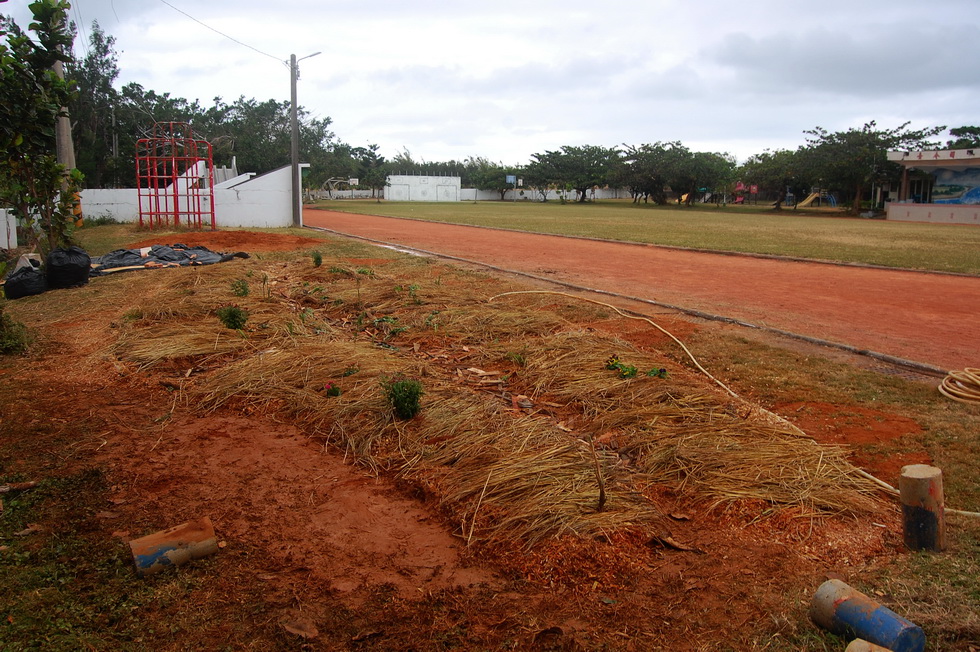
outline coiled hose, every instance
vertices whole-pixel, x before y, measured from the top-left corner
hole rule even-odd
[[[951,371],[944,379],[938,389],[945,396],[953,400],[965,403],[980,403],[980,368],[967,368],[961,371]]]

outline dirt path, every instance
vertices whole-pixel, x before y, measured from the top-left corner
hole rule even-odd
[[[693,252],[647,246],[571,238],[309,209],[303,212],[306,225],[468,259],[498,267],[718,315],[872,351],[945,369],[980,367],[980,334],[973,320],[980,314],[980,278],[885,270]]]

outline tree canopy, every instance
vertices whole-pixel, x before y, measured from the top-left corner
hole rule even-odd
[[[589,145],[583,146],[564,146],[558,150],[532,154],[531,161],[525,170],[525,174],[531,185],[538,188],[549,187],[561,190],[573,190],[579,195],[578,202],[586,202],[588,190],[594,187],[604,187],[622,160],[618,149]]]
[[[3,100],[0,104],[0,204],[9,209],[26,226],[25,233],[32,243],[51,249],[69,244],[73,217],[72,210],[80,176],[58,161],[56,150],[56,121],[65,115],[64,107],[69,104],[72,96],[69,84],[55,71],[56,64],[67,62],[72,36],[65,21],[69,4],[63,0],[38,0],[29,6],[34,18],[29,28],[35,33],[36,42],[8,17],[0,17],[0,96]]]
[[[927,149],[939,145],[929,140],[945,130],[946,126],[910,131],[908,122],[894,129],[879,129],[874,120],[860,128],[831,133],[819,127],[803,132],[808,135],[804,158],[818,187],[830,187],[852,195],[852,212],[858,213],[864,189],[872,185],[897,180],[900,170],[898,165],[887,160],[886,153],[890,150]]]

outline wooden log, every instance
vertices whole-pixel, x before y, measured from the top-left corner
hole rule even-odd
[[[917,464],[903,467],[901,473],[899,487],[903,513],[903,522],[904,542],[910,550],[921,550],[942,551],[946,548],[944,499],[941,469],[929,465]]]
[[[858,638],[896,652],[924,652],[926,640],[921,628],[840,580],[832,579],[823,583],[814,594],[810,606],[810,616],[814,623],[837,635],[847,638]]]
[[[13,491],[18,491],[30,489],[36,487],[38,483],[34,481],[30,482],[12,483],[0,485],[0,494],[7,493]]]
[[[845,652],[892,652],[887,648],[883,647],[859,638],[854,640],[846,647]]]
[[[218,546],[212,524],[208,516],[176,526],[129,542],[138,574],[142,576],[152,574],[173,566],[179,566],[193,559],[198,559],[217,552]]]

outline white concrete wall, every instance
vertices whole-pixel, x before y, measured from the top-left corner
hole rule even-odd
[[[389,185],[385,189],[384,198],[393,201],[460,201],[461,177],[398,175],[390,175],[387,179]]]
[[[273,228],[292,226],[291,183],[291,167],[287,166],[260,176],[241,175],[235,180],[220,184],[213,189],[215,206],[215,220],[218,227]],[[136,189],[88,189],[81,192],[83,215],[91,218],[107,216],[121,222],[139,222],[139,199]]]
[[[136,189],[85,189],[80,192],[83,215],[88,218],[110,217],[120,222],[137,222],[139,218],[138,198]]]
[[[471,188],[463,188],[460,194],[460,201],[499,201],[501,197],[498,191],[483,191]],[[508,190],[505,194],[505,201],[542,201],[542,194],[531,188],[525,187],[514,190]],[[595,194],[595,200],[618,199],[626,199],[630,198],[628,191],[620,189],[598,189]],[[559,201],[561,193],[551,190],[547,192],[547,201]],[[575,201],[579,198],[575,191],[565,192],[567,201]],[[589,194],[586,199],[591,200],[593,196]]]
[[[16,221],[11,213],[5,210],[0,209],[0,249],[12,249],[18,246],[16,227]]]
[[[980,205],[934,204],[923,204],[891,202],[886,205],[886,219],[896,221],[907,221],[952,224],[965,224],[980,225]]]

